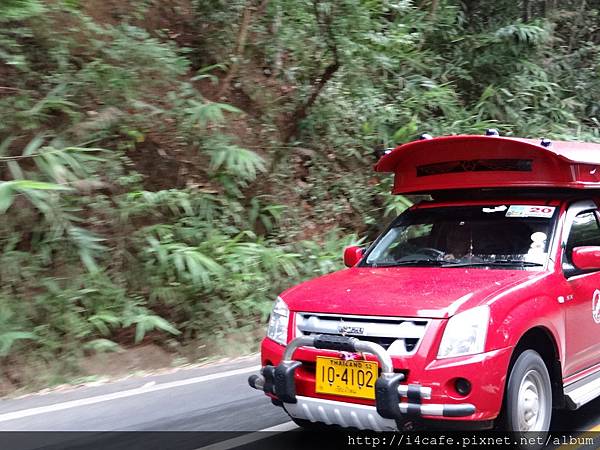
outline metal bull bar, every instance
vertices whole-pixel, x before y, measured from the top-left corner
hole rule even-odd
[[[383,347],[375,343],[352,337],[333,335],[319,335],[315,336],[303,336],[293,339],[287,346],[282,357],[280,364],[275,367],[268,365],[262,368],[260,375],[251,375],[248,380],[251,387],[273,395],[283,403],[297,403],[294,376],[295,371],[303,362],[293,360],[293,354],[298,347],[310,347],[338,351],[370,353],[377,357],[381,368],[381,372],[375,384],[375,397],[377,413],[384,418],[397,420],[407,416],[415,416],[428,415],[450,417],[463,417],[475,413],[475,407],[470,404],[421,404],[422,399],[431,399],[431,388],[416,384],[400,385],[406,376],[401,373],[394,373],[392,359]],[[407,397],[407,403],[400,403],[400,397]]]

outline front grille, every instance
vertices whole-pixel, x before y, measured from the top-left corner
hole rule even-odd
[[[425,319],[366,316],[339,315],[301,312],[296,314],[296,336],[310,336],[319,334],[352,336],[381,345],[392,356],[403,356],[415,353],[424,335],[429,321]]]

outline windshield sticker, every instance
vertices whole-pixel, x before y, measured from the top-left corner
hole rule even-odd
[[[507,210],[507,206],[503,205],[499,206],[497,206],[492,208],[488,208],[484,207],[482,210],[482,212],[486,213],[503,212]]]
[[[506,213],[506,217],[528,217],[547,218],[551,218],[555,211],[555,207],[545,206],[521,205],[511,205],[508,209]]]

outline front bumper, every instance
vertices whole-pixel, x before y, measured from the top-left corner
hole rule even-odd
[[[262,390],[275,400],[281,402],[283,406],[292,417],[342,426],[352,426],[362,429],[386,430],[397,429],[396,424],[410,418],[426,416],[444,418],[452,418],[472,416],[476,411],[475,405],[468,403],[429,403],[423,404],[423,400],[431,399],[431,388],[415,384],[400,384],[405,378],[404,373],[395,373],[391,358],[384,348],[374,343],[344,336],[319,335],[298,337],[290,342],[286,348],[278,366],[266,365],[262,368],[260,375],[252,375],[248,380],[251,387]],[[303,363],[293,359],[294,351],[300,347],[310,347],[327,350],[370,353],[376,357],[381,368],[381,372],[375,384],[375,406],[329,400],[296,395],[295,372]]]
[[[297,402],[292,404],[285,404],[285,408],[289,415],[295,418],[307,420],[313,422],[320,422],[329,425],[338,425],[344,427],[353,427],[363,430],[386,431],[394,431],[398,430],[397,424],[395,420],[385,418],[378,414],[375,407],[359,404],[355,404],[328,400],[302,396],[297,396]]]

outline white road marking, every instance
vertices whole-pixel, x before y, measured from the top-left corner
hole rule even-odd
[[[264,435],[263,432],[280,432],[280,433],[293,430],[299,428],[292,420],[272,427],[263,429],[252,433],[216,443],[196,449],[197,450],[227,450],[251,443],[272,436],[268,435]]]
[[[113,393],[59,403],[1,414],[0,415],[0,422],[4,422],[19,419],[36,415],[54,412],[109,401],[115,400],[158,391],[209,381],[221,378],[259,371],[261,367],[259,364],[255,366],[186,379],[159,384],[147,383],[141,387]]]

